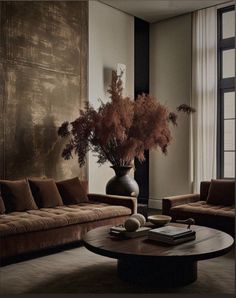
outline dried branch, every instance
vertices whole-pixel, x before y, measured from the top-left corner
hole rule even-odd
[[[58,130],[58,135],[62,137],[66,137],[70,136],[70,140],[66,145],[62,153],[62,158],[67,159],[72,158],[72,153],[78,156],[78,162],[81,167],[85,164],[86,155],[88,151],[91,151],[97,156],[99,164],[103,164],[108,161],[113,165],[119,166],[130,165],[135,157],[141,162],[145,160],[144,154],[145,150],[160,148],[163,153],[167,155],[167,150],[172,138],[170,128],[170,123],[177,125],[177,116],[174,112],[169,112],[168,108],[161,104],[153,97],[147,94],[140,94],[135,101],[128,97],[122,97],[123,88],[121,79],[122,73],[118,77],[117,72],[113,71],[111,84],[108,90],[111,100],[105,103],[100,100],[100,105],[97,111],[89,103],[85,104],[84,110],[81,110],[79,117],[72,122],[64,122]],[[188,114],[196,111],[184,103],[177,108],[178,111],[182,111]]]
[[[177,111],[181,112],[181,111],[188,114],[196,112],[196,110],[188,105],[186,104],[181,104],[181,105],[177,107]]]

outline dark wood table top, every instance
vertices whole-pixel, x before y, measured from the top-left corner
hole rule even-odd
[[[192,241],[187,242],[173,246],[158,243],[158,242],[147,239],[147,236],[129,239],[123,239],[109,234],[109,230],[111,226],[99,227],[88,232],[84,238],[84,244],[86,248],[95,253],[105,256],[118,259],[125,258],[140,258],[149,259],[150,257],[161,258],[165,257],[172,258],[188,258],[194,260],[194,261],[208,259],[223,255],[231,249],[234,243],[234,239],[227,233],[214,229],[202,226],[192,225],[191,229],[196,231],[196,239]],[[177,226],[187,226],[180,224],[170,224]]]

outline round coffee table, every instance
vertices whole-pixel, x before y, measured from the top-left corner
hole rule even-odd
[[[173,246],[163,244],[147,239],[148,236],[129,239],[123,239],[112,236],[109,233],[110,226],[100,227],[89,231],[84,238],[84,244],[87,249],[97,254],[113,258],[118,259],[118,264],[117,268],[119,277],[123,280],[137,283],[154,285],[158,287],[172,287],[184,285],[194,282],[197,278],[197,261],[218,257],[225,254],[230,251],[234,243],[234,239],[227,233],[215,229],[194,225],[190,228],[196,231],[196,239],[192,241],[187,242]],[[170,224],[177,226],[184,226],[180,224]]]

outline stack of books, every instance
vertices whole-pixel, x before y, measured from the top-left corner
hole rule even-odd
[[[114,226],[110,228],[110,234],[114,236],[116,236],[128,238],[134,238],[138,237],[147,236],[148,232],[151,228],[149,227],[141,227],[135,231],[133,232],[129,232],[124,228],[126,227],[120,226]]]
[[[148,239],[172,245],[174,245],[193,240],[196,238],[196,232],[190,229],[185,228],[181,227],[171,226],[164,226],[164,227],[153,229],[149,231],[148,232]]]

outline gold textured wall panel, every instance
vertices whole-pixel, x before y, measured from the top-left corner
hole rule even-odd
[[[69,178],[75,176],[86,178],[86,168],[80,169],[76,157],[69,161],[64,161],[60,155],[65,141],[57,137],[57,129],[64,120],[72,120],[77,116],[79,110],[87,99],[87,63],[88,41],[88,5],[86,1],[70,2],[36,2],[1,2],[1,18],[0,77],[0,106],[1,110],[0,121],[1,128],[0,135],[0,157],[1,167],[0,172],[1,178],[14,179],[30,176],[39,176],[44,175],[58,179]]]

